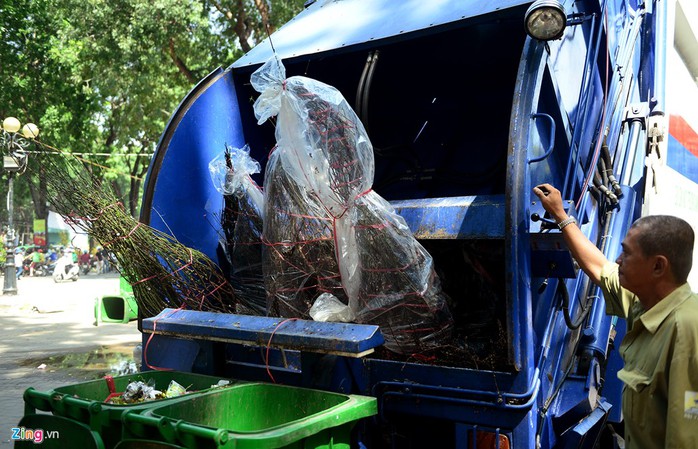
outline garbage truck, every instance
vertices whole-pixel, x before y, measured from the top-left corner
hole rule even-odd
[[[351,448],[590,448],[610,444],[622,428],[619,344],[625,332],[625,320],[606,314],[603,295],[573,261],[558,229],[532,193],[532,187],[547,181],[561,190],[568,212],[611,261],[620,254],[622,238],[634,220],[647,214],[670,213],[698,224],[698,105],[698,39],[689,18],[696,8],[690,0],[436,0],[307,0],[303,11],[226,69],[215,70],[195,86],[172,115],[150,164],[139,220],[200,251],[220,265],[245,265],[245,260],[229,260],[222,247],[224,194],[211,182],[210,163],[230,148],[247,148],[262,168],[250,178],[262,187],[277,140],[274,120],[259,125],[253,106],[260,94],[254,87],[254,73],[269,60],[281,61],[288,77],[306,77],[334,87],[351,106],[370,140],[375,168],[371,190],[381,196],[429,256],[448,303],[452,334],[459,350],[401,354],[385,349],[387,325],[368,322],[325,322],[286,315],[212,312],[174,308],[139,318],[145,366],[375,397],[378,415],[362,420],[351,432]]]

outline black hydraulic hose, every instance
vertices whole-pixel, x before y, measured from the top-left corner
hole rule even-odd
[[[609,183],[608,174],[607,172],[605,160],[603,158],[599,158],[598,163],[598,168],[597,172],[601,177],[602,183],[607,186]]]
[[[546,414],[552,403],[560,392],[564,383],[574,367],[574,358],[571,358],[561,378],[557,383],[552,392],[545,401],[539,412],[540,421],[536,433],[536,447],[540,449],[540,444],[539,439],[545,420],[541,418]],[[565,321],[568,327],[573,330],[578,328],[585,319],[590,307],[585,308],[583,313],[579,318],[580,322],[574,327],[569,325],[574,325],[569,315],[569,297],[566,286],[562,278],[558,278],[557,292],[562,288],[563,304],[562,308]],[[575,346],[574,353],[576,353],[580,341],[578,337],[574,342]]]
[[[362,109],[362,115],[366,121],[366,126],[368,131],[368,108],[370,96],[370,92],[374,75],[380,54],[380,50],[374,50],[372,61],[367,75],[365,87],[363,92]]]
[[[610,181],[610,177],[613,175],[612,166],[612,162],[607,144],[606,145],[606,140],[604,137],[604,142],[602,143],[601,150],[601,159],[604,163],[607,168],[610,168],[609,173],[609,179]]]
[[[356,95],[354,109],[359,116],[365,124],[365,122],[361,116],[363,96],[363,92],[365,88],[367,75],[373,58],[373,53],[369,52],[357,86],[357,90]]]
[[[582,306],[582,310],[576,320],[572,320],[569,308],[569,293],[563,278],[559,278],[558,283],[557,290],[561,296],[562,302],[561,306],[565,322],[568,328],[572,330],[575,330],[579,328],[586,318],[589,312],[590,308],[588,304]]]
[[[601,149],[601,160],[603,160],[606,168],[606,173],[610,184],[616,196],[619,198],[623,196],[622,190],[618,181],[614,176],[612,159],[611,158],[609,149],[606,143],[605,137]]]
[[[597,202],[598,203],[602,202],[603,197],[602,193],[600,191],[596,186],[596,185],[592,183],[593,184],[589,186],[589,189],[591,193]]]
[[[617,196],[607,187],[607,183],[605,177],[601,178],[605,173],[605,165],[602,158],[600,158],[597,165],[597,168],[594,173],[593,180],[593,185],[602,192],[611,204],[611,206],[615,206],[618,202]]]
[[[605,162],[603,158],[600,158],[599,163],[599,169],[603,175],[604,186],[608,186],[610,182],[609,171]],[[618,198],[616,194],[607,188],[606,194],[610,202],[612,207],[615,207],[618,203]]]
[[[355,105],[355,110],[359,116],[367,132],[369,128],[368,117],[368,106],[372,81],[380,52],[378,49],[369,53],[357,87],[357,91]]]
[[[595,187],[600,189],[603,185],[602,180],[599,174],[598,170],[596,170],[593,177],[593,184]]]
[[[603,193],[604,195],[608,195],[609,190],[608,189],[603,182],[603,180],[600,174],[600,170],[597,169],[594,173],[593,180],[593,185]]]

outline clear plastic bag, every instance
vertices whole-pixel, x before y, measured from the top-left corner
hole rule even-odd
[[[249,146],[241,148],[226,148],[225,154],[218,157],[209,163],[209,168],[215,188],[224,195],[224,206],[221,218],[223,233],[221,244],[229,266],[226,273],[238,301],[236,312],[244,314],[266,315],[266,295],[263,268],[263,244],[262,240],[264,199],[263,193],[257,184],[252,180],[251,175],[260,172],[260,164],[249,156]]]
[[[388,348],[399,353],[409,354],[440,345],[450,336],[452,320],[430,256],[416,240],[401,217],[395,214],[391,206],[371,189],[374,173],[373,149],[362,123],[337,89],[315,80],[298,76],[284,79],[285,73],[280,62],[274,59],[264,64],[252,77],[252,86],[262,94],[255,103],[255,113],[260,123],[277,113],[276,132],[277,147],[272,154],[265,176],[266,208],[265,234],[268,248],[283,247],[283,259],[303,276],[273,279],[275,293],[269,297],[278,302],[278,291],[286,295],[282,302],[304,296],[304,301],[294,301],[300,307],[285,312],[305,318],[310,305],[309,284],[313,293],[322,292],[320,280],[339,279],[342,294],[332,293],[349,306],[359,322],[380,325]],[[286,205],[282,219],[276,206]],[[270,277],[276,275],[278,267],[270,266]],[[281,238],[279,226],[288,234]],[[316,244],[312,251],[307,250],[308,244]],[[317,276],[318,265],[322,267],[321,276]]]
[[[325,321],[340,322],[350,322],[354,321],[355,317],[350,307],[339,300],[338,298],[331,294],[327,293],[323,293],[314,302],[309,312],[310,315],[313,320],[327,322]]]
[[[334,246],[332,222],[326,215],[321,205],[315,196],[311,195],[289,175],[284,167],[290,164],[281,151],[274,151],[271,155],[266,167],[264,186],[265,190],[264,251],[264,266],[267,295],[267,308],[270,316],[293,317],[310,319],[309,311],[315,298],[322,293],[332,293],[346,304],[346,296],[343,290],[337,262],[334,256]]]
[[[128,404],[153,400],[161,398],[164,394],[160,391],[155,389],[153,382],[134,381],[129,383],[121,396],[120,401]]]

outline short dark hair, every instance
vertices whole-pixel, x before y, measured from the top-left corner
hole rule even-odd
[[[638,246],[645,256],[664,255],[669,262],[671,271],[677,283],[685,283],[692,268],[694,240],[694,233],[689,223],[678,217],[666,215],[651,215],[640,218],[632,224],[631,229],[636,229]]]

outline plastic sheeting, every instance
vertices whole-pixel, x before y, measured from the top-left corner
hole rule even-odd
[[[452,319],[430,255],[415,239],[404,221],[385,200],[371,190],[374,173],[373,149],[363,125],[337,89],[315,80],[298,76],[286,79],[284,67],[279,60],[271,59],[252,75],[251,84],[261,94],[254,106],[259,124],[276,115],[276,146],[270,158],[265,175],[264,188],[266,196],[264,217],[265,267],[270,315],[307,318],[314,300],[322,293],[331,293],[350,307],[358,322],[380,325],[387,348],[407,355],[441,345],[451,335]]]
[[[264,208],[264,199],[263,192],[250,176],[260,171],[260,164],[249,156],[249,147],[240,148],[226,148],[225,154],[211,161],[209,165],[212,180],[217,190],[224,195],[224,206],[221,217],[223,233],[221,244],[229,267],[228,277],[238,301],[236,312],[243,314],[266,315],[266,294],[263,276],[262,245],[261,235],[262,231],[262,216]]]
[[[267,308],[270,316],[293,317],[309,319],[309,311],[315,299],[323,293],[331,293],[346,304],[347,298],[343,291],[339,269],[334,253],[334,246],[332,220],[328,218],[322,206],[314,195],[309,195],[302,185],[297,183],[284,168],[292,163],[285,156],[283,151],[275,150],[271,155],[266,167],[264,186],[266,200],[265,204],[264,237],[265,241],[264,254],[264,267],[267,292]]]

